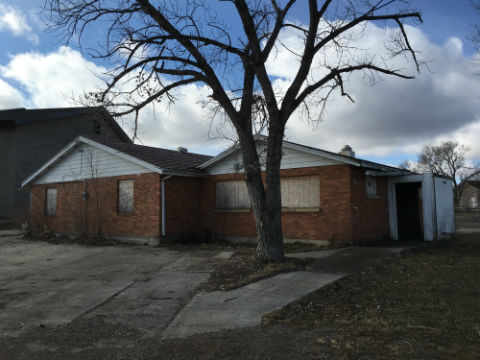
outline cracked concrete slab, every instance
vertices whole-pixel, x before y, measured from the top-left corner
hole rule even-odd
[[[216,263],[226,260],[232,255],[230,251],[216,252],[207,250],[183,251],[172,251],[161,248],[125,245],[96,247],[68,244],[56,245],[9,236],[0,238],[0,335],[13,336],[35,327],[63,325],[81,317],[102,319],[108,322],[123,322],[139,330],[147,336],[161,336],[166,338],[187,337],[195,334],[225,329],[259,325],[263,315],[286,305],[380,258],[399,252],[405,248],[358,248],[336,249],[293,255],[297,257],[308,257],[316,259],[312,265],[313,271],[283,273],[228,292],[200,293],[194,296],[196,289],[208,279]]]
[[[211,259],[216,254],[207,252],[201,256],[187,252],[169,251],[165,249],[137,246],[110,246],[94,247],[71,244],[55,245],[43,242],[31,241],[15,237],[1,237],[0,245],[0,335],[14,335],[32,328],[42,326],[54,326],[64,324],[82,316],[101,316],[107,319],[121,319],[148,332],[155,327],[155,321],[159,321],[159,329],[167,323],[192,295],[195,288],[208,279],[211,268]]]

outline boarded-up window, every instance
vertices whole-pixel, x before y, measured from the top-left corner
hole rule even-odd
[[[55,188],[47,188],[46,190],[46,194],[45,213],[48,215],[56,215],[57,203],[57,189]]]
[[[118,183],[118,213],[132,213],[134,208],[134,180],[120,180]]]
[[[318,176],[304,176],[300,177],[289,177],[281,179],[281,192],[282,208],[316,208],[320,207],[320,181]]]
[[[377,194],[377,186],[376,177],[372,176],[366,176],[366,192],[367,196],[376,196]]]
[[[242,179],[238,181],[222,181],[216,183],[216,209],[246,209],[251,207],[250,201],[246,184]]]

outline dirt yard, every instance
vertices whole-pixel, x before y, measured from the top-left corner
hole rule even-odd
[[[164,341],[143,336],[141,332],[123,322],[102,321],[98,318],[82,318],[60,327],[38,327],[16,337],[0,337],[0,359],[249,359],[476,359],[480,359],[480,234],[471,234],[388,258],[351,276],[332,284],[281,310],[265,317],[263,326],[252,328],[201,335],[186,339]]]

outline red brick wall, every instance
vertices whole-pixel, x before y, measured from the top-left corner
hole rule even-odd
[[[97,179],[98,183],[100,228],[103,235],[120,236],[151,237],[158,238],[160,234],[160,175],[153,173],[104,178]],[[32,186],[31,219],[32,227],[37,230],[41,230],[45,226],[51,231],[63,233],[87,233],[94,236],[98,233],[96,196],[93,180],[87,180],[87,191],[89,195],[86,204],[82,198],[83,182],[71,182]],[[134,179],[134,210],[132,214],[119,214],[117,210],[118,180]],[[45,216],[45,189],[49,187],[57,187],[57,210],[55,216]]]
[[[346,165],[281,170],[281,177],[312,175],[318,175],[320,179],[320,211],[312,212],[282,212],[282,225],[284,237],[294,239],[328,240],[334,245],[343,245],[362,240],[375,240],[388,237],[389,229],[386,178],[377,177],[377,190],[378,198],[368,198],[366,194],[364,169]],[[219,236],[246,237],[257,237],[252,212],[243,213],[215,211],[215,181],[243,179],[243,174],[213,175],[205,179],[180,177],[172,177],[165,182],[166,198],[166,237],[175,237],[199,232],[205,229]],[[147,174],[98,179],[100,208],[101,230],[104,235],[151,237],[157,238],[161,236],[161,176],[153,173]],[[89,196],[87,203],[87,218],[82,198],[83,182],[75,182],[32,186],[32,227],[41,230],[45,224],[52,231],[66,233],[84,233],[86,228],[89,234],[97,234],[95,194],[92,180],[87,180],[87,189]],[[119,214],[117,210],[117,182],[124,179],[134,179],[134,214]],[[45,216],[45,191],[47,187],[57,187],[57,216]]]
[[[367,198],[365,184],[365,169],[347,165],[335,165],[329,166],[281,170],[281,177],[313,175],[318,175],[320,179],[320,212],[282,212],[282,228],[284,238],[318,240],[328,240],[333,245],[344,245],[364,240],[374,240],[388,237],[389,229],[386,178],[377,177],[377,187],[378,199]],[[256,237],[255,225],[252,212],[244,213],[215,211],[215,181],[234,180],[243,179],[243,174],[214,175],[203,181],[202,188],[202,226],[211,230],[220,236],[243,237]]]
[[[368,197],[366,193],[366,187],[365,168],[351,167],[352,209],[352,228],[353,234],[352,239],[356,241],[374,241],[383,240],[389,237],[389,219],[387,189],[387,177],[376,177],[377,193],[377,197]]]
[[[201,216],[200,211],[200,195],[202,179],[182,177],[176,176],[165,180],[165,223],[166,237],[177,237],[183,235],[187,235],[199,232],[201,228],[200,223]]]

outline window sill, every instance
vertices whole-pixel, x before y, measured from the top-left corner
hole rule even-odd
[[[248,213],[252,210],[248,208],[240,208],[238,209],[215,209],[214,212],[217,213]]]
[[[282,208],[282,212],[320,212],[321,210],[322,209],[318,207],[316,208]]]

